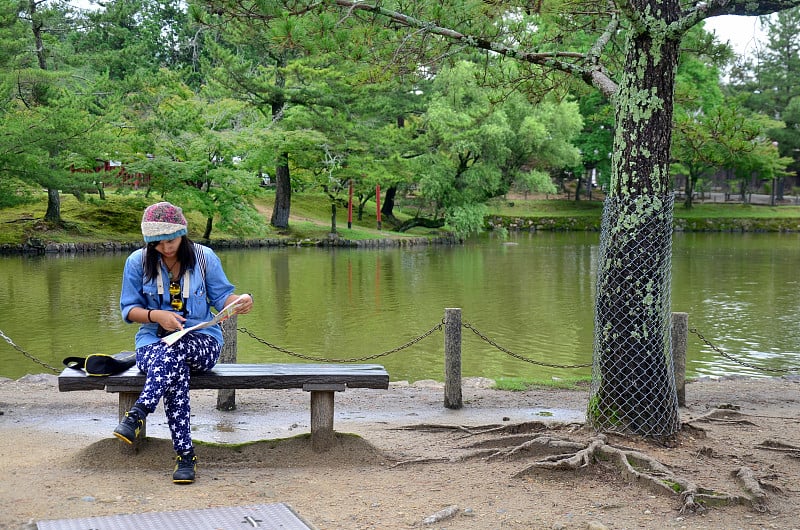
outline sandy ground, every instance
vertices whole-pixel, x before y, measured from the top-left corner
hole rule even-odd
[[[511,458],[487,458],[487,454],[522,443],[544,427],[558,437],[587,443],[595,434],[581,427],[589,391],[535,390],[511,393],[489,389],[486,380],[465,380],[463,409],[455,411],[443,408],[443,389],[433,382],[393,383],[389,390],[352,390],[336,395],[337,446],[322,455],[310,450],[308,395],[300,391],[238,391],[236,412],[217,412],[215,391],[193,391],[193,430],[199,459],[198,480],[194,485],[178,486],[171,484],[172,450],[161,408],[148,419],[148,444],[137,454],[129,454],[110,433],[116,425],[117,395],[97,391],[58,393],[55,376],[40,375],[0,381],[0,529],[36,528],[36,522],[121,514],[285,503],[316,529],[393,529],[416,528],[457,529],[677,528],[698,529],[800,528],[796,512],[800,504],[800,451],[763,449],[765,440],[800,445],[800,378],[702,380],[687,385],[687,407],[681,409],[682,421],[690,421],[720,406],[731,416],[691,423],[697,428],[681,431],[676,447],[666,447],[636,438],[608,437],[614,446],[639,450],[657,459],[677,476],[686,477],[702,486],[737,496],[744,492],[731,473],[744,467],[752,471],[767,497],[761,512],[749,503],[708,508],[703,513],[681,513],[681,496],[652,490],[627,480],[607,464],[596,463],[576,471],[535,470],[517,475],[543,456],[525,452]],[[426,518],[454,505],[453,516],[426,525]]]

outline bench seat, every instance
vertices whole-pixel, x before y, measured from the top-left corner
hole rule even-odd
[[[189,389],[302,389],[311,393],[311,440],[314,451],[324,451],[331,447],[335,438],[333,427],[334,393],[349,388],[387,389],[390,380],[384,366],[371,364],[302,364],[298,363],[282,364],[228,364],[220,363],[210,371],[192,374]],[[119,414],[120,420],[135,402],[144,386],[145,376],[136,366],[124,372],[109,376],[88,376],[81,371],[66,367],[58,377],[59,390],[63,392],[72,391],[103,390],[119,394]],[[147,427],[143,427],[140,437],[144,440]]]

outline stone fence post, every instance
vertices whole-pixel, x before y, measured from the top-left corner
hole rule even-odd
[[[685,389],[686,377],[685,377],[688,336],[688,313],[682,312],[673,312],[672,317],[671,336],[675,383],[676,387],[678,403],[679,406],[685,406]]]
[[[444,319],[445,378],[444,399],[444,407],[451,409],[459,409],[463,407],[461,380],[461,338],[462,316],[460,308],[446,308]]]
[[[219,360],[220,363],[233,364],[237,363],[237,328],[238,316],[234,315],[220,323],[223,335],[224,345],[221,352]],[[218,410],[231,411],[236,409],[235,394],[235,389],[220,389],[218,392],[217,403],[216,407]]]

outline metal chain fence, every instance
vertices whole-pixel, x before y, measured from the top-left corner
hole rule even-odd
[[[352,363],[378,359],[401,351],[417,344],[435,332],[443,329],[445,322],[441,321],[432,328],[411,340],[395,348],[379,353],[362,357],[344,358],[330,358],[299,353],[271,343],[244,327],[238,327],[238,331],[249,336],[258,342],[270,348],[296,358],[325,363]],[[483,341],[502,352],[518,360],[540,366],[564,369],[573,369],[591,367],[593,363],[579,364],[560,364],[548,363],[531,359],[506,348],[490,338],[469,323],[463,322],[462,327],[471,331]]]
[[[40,360],[27,352],[23,349],[14,343],[13,340],[6,335],[0,329],[0,336],[7,342],[16,350],[20,353],[25,357],[34,362],[56,373],[61,371],[45,362]]]
[[[596,301],[592,387],[587,413],[587,422],[598,431],[629,433],[655,438],[668,438],[679,430],[678,404],[671,351],[671,322],[670,299],[672,222],[673,195],[663,197],[647,196],[633,198],[615,197],[606,199],[602,220],[596,289]]]
[[[264,339],[259,337],[245,327],[236,328],[241,332],[249,336],[258,342],[270,348],[294,357],[315,362],[330,363],[336,362],[341,363],[352,363],[378,359],[403,350],[408,348],[418,343],[435,332],[444,328],[444,322],[440,320],[434,327],[411,340],[395,348],[379,353],[362,357],[347,358],[343,359],[319,357],[303,354],[275,345]]]
[[[722,350],[722,349],[714,344],[695,328],[689,328],[688,331],[694,334],[704,343],[710,348],[721,356],[728,360],[745,367],[759,371],[777,373],[791,373],[800,372],[800,368],[772,368],[756,365],[736,358]]]
[[[515,352],[501,345],[471,324],[464,321],[462,327],[474,333],[478,338],[496,349],[517,360],[539,366],[560,369],[576,369],[592,367],[592,395],[589,406],[589,422],[597,426],[597,418],[591,414],[603,403],[598,396],[602,388],[598,377],[602,372],[603,362],[596,357],[592,363],[566,364],[549,363],[535,360]],[[274,344],[260,337],[245,327],[238,327],[238,331],[249,336],[258,342],[272,349],[300,359],[325,363],[353,363],[373,360],[400,352],[419,343],[437,331],[441,331],[446,323],[442,320],[427,331],[399,346],[376,354],[358,357],[340,359],[302,354]],[[771,368],[754,364],[738,359],[714,344],[695,328],[688,328],[689,332],[695,335],[707,346],[722,357],[739,365],[759,371],[775,373],[800,373],[800,368]],[[668,370],[666,391],[671,393],[675,386],[671,355],[670,334],[666,332],[665,355],[663,361],[655,360],[656,372],[660,372],[663,365]],[[37,358],[15,344],[13,340],[0,330],[0,337],[29,360],[55,373],[59,373],[61,370]],[[597,416],[609,420],[609,424],[598,427],[608,430],[622,431],[621,415],[610,415],[609,417]],[[645,356],[637,366],[644,366],[640,373],[645,375],[652,356]],[[642,404],[636,400],[633,404],[635,410],[641,409]],[[664,436],[649,431],[645,436]],[[667,317],[664,327],[669,328],[672,324]],[[659,374],[650,377],[658,381]],[[673,416],[667,416],[670,421]],[[671,402],[671,398],[665,400]]]
[[[518,360],[539,366],[566,369],[574,369],[591,367],[593,363],[579,364],[574,364],[568,365],[548,363],[531,359],[510,350],[500,345],[481,332],[472,325],[466,322],[462,323],[462,327],[470,330],[482,340],[504,353]]]

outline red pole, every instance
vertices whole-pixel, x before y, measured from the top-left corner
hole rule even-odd
[[[376,183],[376,208],[377,226],[378,230],[382,229],[381,213],[380,194],[380,185]]]
[[[351,178],[349,181],[349,190],[348,213],[348,229],[352,228],[353,204],[353,181]]]

